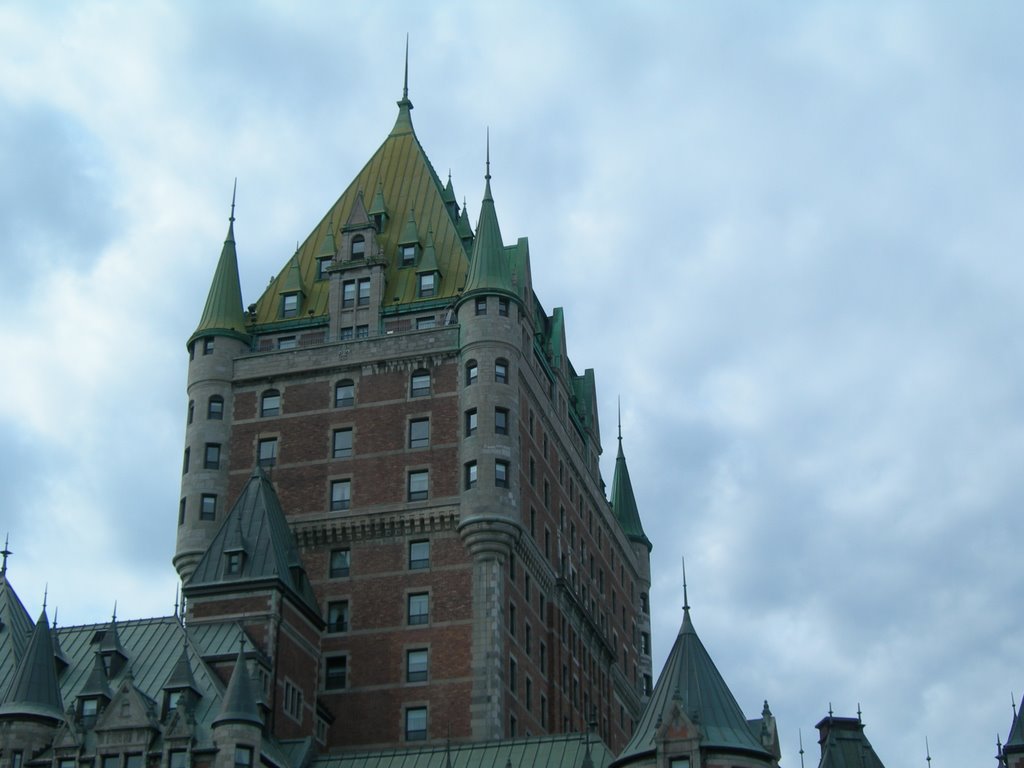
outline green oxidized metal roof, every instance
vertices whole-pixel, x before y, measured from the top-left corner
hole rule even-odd
[[[234,215],[234,201],[228,231],[209,291],[205,307],[198,326],[188,341],[189,346],[198,338],[213,336],[229,336],[248,341],[249,337],[246,330],[246,318],[243,307],[233,229]]]
[[[418,233],[433,232],[437,263],[441,275],[435,296],[429,301],[455,297],[463,286],[468,264],[467,252],[455,223],[445,205],[442,185],[413,130],[411,115],[412,103],[403,95],[393,129],[377,150],[298,248],[297,258],[305,295],[303,315],[326,318],[328,312],[329,280],[317,280],[318,268],[316,254],[331,228],[331,221],[348,222],[360,191],[376,190],[368,213],[390,212],[382,231],[376,237],[379,253],[367,254],[367,262],[382,260],[385,266],[385,290],[382,301],[384,308],[418,301],[415,269],[400,267],[397,251],[401,233],[407,222],[407,212],[413,211]],[[271,282],[257,303],[256,323],[270,323],[279,319],[279,299],[289,266],[286,262],[281,272]]]
[[[432,232],[428,231],[421,259],[419,264],[415,270],[419,273],[429,273],[438,271],[438,266]]]
[[[818,730],[824,734],[819,740],[821,748],[820,768],[885,768],[863,731],[863,723],[857,718],[835,717],[830,715],[817,724]]]
[[[24,655],[31,637],[33,626],[31,618],[7,578],[5,567],[0,572],[0,702],[16,671],[18,663]]]
[[[485,190],[479,217],[463,296],[463,300],[476,293],[503,293],[518,297],[513,286],[508,254],[503,243],[490,186],[489,158],[488,167],[485,177]]]
[[[315,617],[320,616],[315,596],[303,569],[296,544],[272,485],[260,467],[256,466],[248,482],[207,549],[185,587],[186,593],[203,587],[271,580],[279,582],[289,593]],[[241,574],[237,576],[224,574],[225,553],[240,550],[244,551]]]
[[[92,669],[88,678],[78,693],[81,696],[104,696],[108,699],[112,698],[112,694],[109,685],[102,655],[99,651],[94,654]]]
[[[623,765],[654,752],[656,748],[656,736],[660,724],[669,720],[674,707],[678,706],[700,730],[700,748],[740,752],[767,759],[771,757],[751,731],[746,718],[694,629],[690,618],[688,606],[684,606],[684,615],[682,625],[647,705],[630,741],[616,760],[616,765]]]
[[[310,768],[450,768],[504,768],[510,763],[515,768],[583,768],[588,749],[581,734],[563,734],[554,736],[450,745],[432,744],[417,748],[368,752],[354,752],[320,757]],[[604,768],[610,764],[612,755],[600,741],[594,740],[589,746],[591,764],[596,768]]]
[[[262,723],[257,707],[251,679],[244,657],[244,645],[240,643],[237,657],[222,704],[220,711],[213,721],[214,725],[225,723],[247,723],[261,727]]]
[[[474,235],[469,219],[469,214],[465,204],[465,198],[464,200],[463,207],[458,219],[457,226],[457,231],[460,237],[465,241],[470,241],[473,239]]]
[[[1022,700],[1021,706],[1016,710],[1004,748],[1013,753],[1024,751],[1024,699]]]
[[[12,681],[0,706],[0,715],[15,715],[38,716],[62,720],[64,715],[61,691],[57,681],[54,647],[49,623],[44,609],[37,621],[26,650],[18,666]]]
[[[624,532],[631,541],[644,544],[650,552],[652,546],[643,529],[631,483],[622,446],[622,438],[620,433],[618,440],[618,448],[612,485],[611,502],[614,514]]]

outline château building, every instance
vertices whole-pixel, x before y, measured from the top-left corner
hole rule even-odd
[[[651,664],[650,551],[629,477],[620,429],[610,490],[600,476],[602,444],[594,371],[577,369],[569,359],[563,311],[543,305],[533,283],[527,238],[506,244],[499,227],[487,148],[482,198],[475,228],[452,186],[438,177],[414,131],[406,86],[392,130],[259,297],[246,306],[240,287],[234,204],[202,315],[187,343],[187,408],[174,566],[182,581],[182,605],[172,616],[70,627],[31,618],[9,581],[6,546],[0,571],[0,768],[106,768],[426,766],[778,766],[778,732],[767,701],[759,718],[746,718],[698,637],[686,605],[679,634],[656,686]],[[821,752],[841,734],[859,729],[830,717]]]

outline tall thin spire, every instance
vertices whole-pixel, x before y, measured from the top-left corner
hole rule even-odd
[[[622,433],[621,410],[621,395],[617,399],[617,412],[618,434],[618,440],[621,445],[622,439]]]
[[[407,32],[405,51],[404,79],[403,84],[403,101],[408,101],[408,74],[409,52],[409,35]]]
[[[805,753],[802,742],[802,731],[798,728],[799,748],[799,752],[800,758],[801,768],[804,768],[804,755]]]
[[[490,168],[489,143],[489,125],[486,129],[486,164],[485,179],[488,183],[491,179]]]
[[[684,598],[684,607],[683,605],[684,612],[688,612],[690,608],[688,601],[688,593],[686,577],[685,564],[685,557],[681,557],[682,569],[683,582]]]
[[[235,209],[237,186],[237,177],[234,178],[231,206],[229,221],[232,224],[235,220]]]
[[[930,747],[927,735],[926,738],[926,761],[928,768],[931,768],[931,762]]]
[[[5,542],[3,550],[0,550],[0,555],[2,555],[2,562],[0,562],[0,575],[5,575],[7,570],[7,559],[13,552],[9,550],[9,531],[5,538]]]

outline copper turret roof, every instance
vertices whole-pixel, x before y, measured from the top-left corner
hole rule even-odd
[[[204,310],[197,328],[188,341],[189,347],[197,338],[216,336],[229,336],[246,341],[250,340],[246,328],[246,318],[243,307],[233,227],[234,217],[234,195],[232,201],[232,211],[227,234],[211,285]]]

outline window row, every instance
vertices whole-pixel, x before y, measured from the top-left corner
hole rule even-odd
[[[487,314],[488,306],[488,297],[478,297],[475,301],[474,307],[475,315],[480,316]],[[498,297],[498,316],[509,316],[509,298]]]
[[[495,407],[493,421],[495,435],[509,435],[509,409],[501,407]],[[464,433],[465,437],[471,437],[477,433],[479,421],[478,418],[478,409],[472,408],[464,412]]]
[[[329,507],[331,511],[348,511],[352,505],[352,482],[350,478],[330,480],[329,487]],[[429,499],[429,470],[424,469],[407,472],[407,502],[422,501]]]
[[[494,367],[494,379],[495,383],[507,384],[509,379],[509,364],[507,360],[499,357],[495,362]],[[469,360],[465,365],[465,386],[476,384],[479,378],[479,363],[475,360]]]
[[[219,395],[211,395],[207,401],[207,413],[206,418],[209,420],[222,420],[224,413],[224,398]],[[194,419],[195,407],[195,400],[190,400],[188,406],[187,424],[192,424]]]
[[[200,497],[199,519],[202,521],[212,521],[216,519],[218,502],[218,498],[216,494],[203,493]],[[185,524],[187,508],[187,498],[180,498],[179,507],[178,526]]]
[[[407,553],[407,566],[409,570],[422,570],[430,568],[430,540],[414,540],[409,543]],[[329,577],[338,578],[348,577],[351,572],[351,551],[348,547],[331,550],[329,561]]]
[[[350,601],[346,599],[327,602],[327,632],[332,633],[344,633],[349,631],[351,627],[351,620]],[[407,597],[407,605],[406,622],[408,626],[417,626],[429,624],[429,593],[425,592],[410,593]]]
[[[337,382],[334,389],[334,407],[352,407],[355,402],[355,382],[350,379],[344,379]],[[269,389],[260,394],[260,417],[277,416],[281,414],[281,392],[277,389]],[[410,376],[410,397],[422,397],[431,395],[431,375],[427,369],[418,369]],[[214,395],[209,399],[207,419],[223,419],[223,397]],[[366,326],[356,326],[354,332],[356,337],[367,336]],[[188,422],[192,423],[194,411],[194,401],[190,401]],[[342,329],[342,336],[353,333],[353,328]]]
[[[429,681],[429,648],[412,648],[405,651],[404,682],[409,683],[420,683]],[[345,655],[328,656],[325,660],[325,689],[331,691],[344,690],[350,686],[349,656]]]
[[[494,483],[495,487],[504,488],[508,488],[510,484],[510,462],[504,460],[496,459],[494,462]],[[478,477],[478,462],[474,460],[464,464],[464,486],[466,490],[474,489],[477,485]]]

